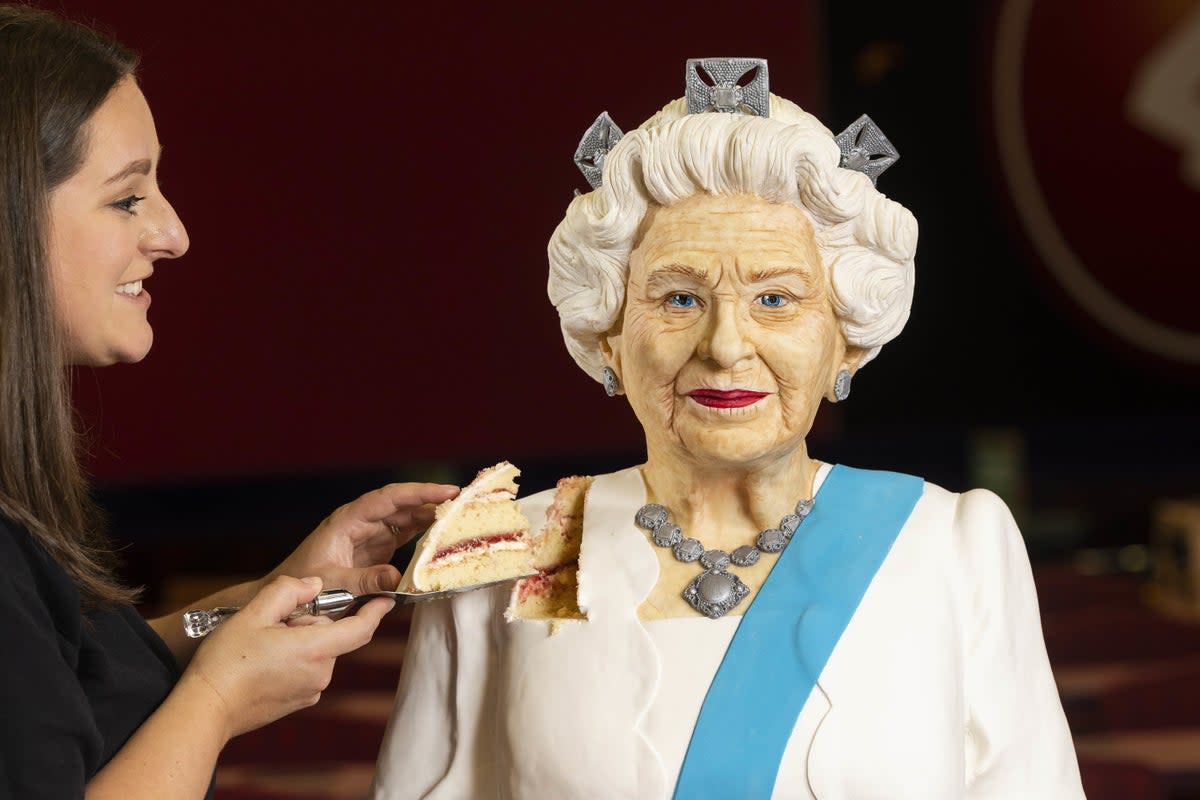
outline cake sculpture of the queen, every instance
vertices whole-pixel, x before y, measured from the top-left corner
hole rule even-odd
[[[627,134],[604,113],[584,136],[575,157],[593,190],[575,197],[549,243],[549,289],[571,357],[617,402],[629,402],[645,433],[646,463],[522,500],[536,542],[549,524],[579,548],[547,558],[571,566],[551,602],[530,602],[532,586],[480,591],[418,608],[373,789],[374,798],[604,798],[786,798],[800,800],[1070,800],[1083,797],[1075,755],[1046,654],[1028,557],[1019,531],[1003,502],[987,490],[953,493],[913,476],[822,463],[805,442],[820,402],[850,402],[852,378],[905,326],[913,291],[917,224],[910,212],[875,187],[898,154],[882,131],[865,115],[837,135],[794,104],[769,93],[767,63],[751,59],[695,59],[685,65],[685,95]]]

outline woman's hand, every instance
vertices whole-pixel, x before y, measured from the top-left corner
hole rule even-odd
[[[320,576],[328,588],[343,588],[357,594],[381,590],[394,590],[400,579],[399,571],[388,563],[397,549],[432,522],[435,505],[456,496],[460,489],[450,485],[419,483],[394,483],[368,493],[334,511],[274,570],[264,579],[263,583],[281,575],[305,575]]]
[[[190,604],[188,608],[209,608],[219,606],[244,606],[274,579],[283,576],[313,576],[321,578],[325,587],[346,589],[356,594],[382,590],[395,590],[400,578],[399,571],[388,563],[397,549],[433,520],[434,505],[456,496],[459,488],[448,485],[417,483],[398,483],[385,486],[337,509],[314,530],[283,563],[263,579],[233,586]],[[148,621],[173,653],[181,667],[187,667],[199,642],[185,636],[180,618],[181,610]]]
[[[289,625],[284,621],[297,605],[311,601],[322,587],[317,578],[299,579],[281,576],[267,585],[250,602],[211,633],[197,651],[179,685],[209,696],[224,720],[227,738],[252,730],[317,702],[330,680],[336,657],[365,645],[371,639],[382,616],[392,608],[394,601],[379,598],[363,606],[356,614],[336,621],[323,617],[308,618],[303,625]]]

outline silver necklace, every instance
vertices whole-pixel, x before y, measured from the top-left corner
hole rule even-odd
[[[729,553],[716,549],[709,550],[697,539],[683,536],[680,526],[669,521],[671,511],[661,504],[646,504],[636,512],[635,524],[650,532],[653,543],[660,547],[671,547],[676,560],[686,563],[698,561],[705,570],[690,582],[681,595],[693,608],[711,619],[717,619],[723,616],[749,594],[749,588],[735,575],[727,571],[730,565],[749,567],[758,562],[761,553],[779,553],[788,545],[795,530],[813,508],[813,499],[798,501],[794,513],[782,518],[778,527],[764,530],[757,535],[755,545],[744,545]]]

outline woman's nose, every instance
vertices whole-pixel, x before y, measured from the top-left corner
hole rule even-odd
[[[188,234],[180,218],[165,197],[158,197],[151,213],[146,215],[146,227],[139,236],[139,247],[146,256],[152,259],[177,258],[185,254],[190,245]]]
[[[714,304],[707,331],[702,346],[702,355],[711,360],[724,369],[731,368],[754,353],[754,348],[744,334],[736,303],[717,300]]]

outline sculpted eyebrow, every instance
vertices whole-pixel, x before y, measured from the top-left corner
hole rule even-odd
[[[785,277],[797,277],[809,287],[814,280],[810,271],[802,267],[783,267],[758,269],[751,272],[748,277],[752,283],[765,282]]]
[[[656,268],[652,271],[647,281],[649,285],[682,277],[704,285],[707,281],[707,274],[703,271],[687,265],[679,264],[668,264]]]
[[[151,168],[151,161],[148,159],[140,159],[130,163],[117,173],[105,181],[105,185],[117,183],[134,174],[149,175]]]

